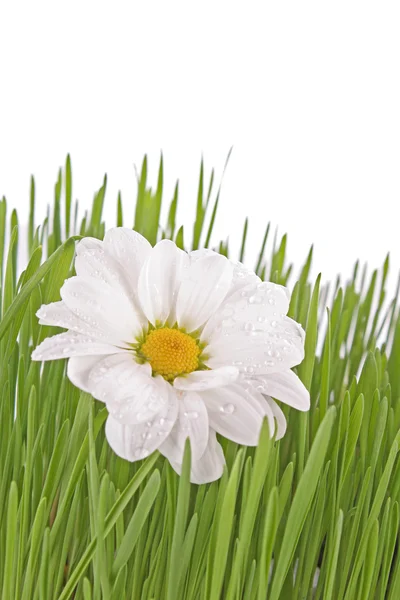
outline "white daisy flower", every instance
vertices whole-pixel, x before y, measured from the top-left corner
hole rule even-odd
[[[163,240],[153,247],[137,232],[124,228],[114,228],[107,232],[103,241],[87,237],[77,244],[76,276],[66,280],[61,290],[61,301],[41,307],[37,314],[41,324],[65,328],[69,331],[45,339],[34,351],[31,358],[41,361],[68,358],[68,376],[72,383],[106,404],[109,414],[106,425],[106,436],[113,450],[124,459],[131,461],[142,459],[157,449],[167,458],[179,474],[181,468],[185,441],[189,436],[192,449],[192,483],[213,482],[222,475],[225,461],[216,433],[244,445],[257,446],[263,418],[267,415],[271,433],[280,439],[286,431],[286,419],[273,397],[299,410],[309,410],[309,394],[299,379],[290,369],[301,362],[304,356],[304,332],[296,322],[287,317],[289,294],[285,287],[262,281],[244,266],[210,250],[202,250],[186,253],[169,240]]]

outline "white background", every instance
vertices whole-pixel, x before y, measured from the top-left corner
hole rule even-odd
[[[74,176],[73,193],[87,207],[106,170],[109,178],[106,214],[112,224],[117,191],[121,188],[129,223],[132,219],[136,186],[133,164],[140,165],[143,154],[148,152],[153,183],[161,149],[164,155],[166,174],[165,200],[169,202],[176,177],[181,183],[179,222],[193,223],[200,157],[203,153],[208,174],[215,166],[218,181],[230,146],[234,147],[224,181],[221,207],[214,240],[230,236],[232,249],[238,246],[245,215],[250,216],[248,263],[252,264],[268,221],[289,235],[289,255],[299,264],[315,241],[315,269],[332,278],[338,271],[348,276],[357,257],[378,267],[389,249],[394,272],[400,265],[400,253],[398,208],[400,192],[400,14],[398,2],[228,2],[116,1],[22,2],[3,0],[0,4],[0,193],[6,195],[10,205],[18,207],[21,222],[27,217],[29,175],[35,173],[42,217],[52,197],[56,172],[70,151]]]

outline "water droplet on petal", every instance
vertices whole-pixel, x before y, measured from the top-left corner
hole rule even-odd
[[[188,411],[184,413],[184,416],[190,419],[197,419],[199,415],[197,411]]]
[[[225,414],[232,414],[234,413],[236,409],[234,405],[232,403],[228,403],[228,404],[223,405],[220,407],[220,411]]]

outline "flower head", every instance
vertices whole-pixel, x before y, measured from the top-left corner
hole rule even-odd
[[[210,482],[223,475],[224,455],[216,437],[218,433],[240,444],[257,445],[263,418],[268,417],[271,434],[279,438],[285,434],[286,422],[283,412],[272,397],[300,410],[309,410],[309,394],[299,379],[290,369],[301,362],[304,356],[304,332],[298,324],[287,316],[289,297],[286,288],[262,280],[238,262],[234,262],[208,249],[185,253],[170,240],[163,240],[153,247],[137,232],[124,228],[114,228],[107,232],[103,241],[87,237],[77,244],[76,276],[66,280],[61,290],[61,301],[41,307],[37,314],[41,324],[66,328],[65,332],[46,339],[34,350],[31,358],[42,361],[68,358],[67,374],[72,383],[106,404],[109,414],[106,425],[107,440],[117,454],[130,461],[142,459],[157,449],[166,456],[175,470],[180,473],[186,437],[190,439],[192,450],[191,480],[196,483]]]

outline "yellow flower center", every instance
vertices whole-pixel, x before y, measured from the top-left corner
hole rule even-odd
[[[199,357],[201,353],[201,349],[194,338],[180,330],[167,327],[164,327],[150,331],[140,349],[141,353],[147,360],[151,366],[154,374],[162,375],[166,380],[171,382],[175,377],[195,371],[199,366]]]

